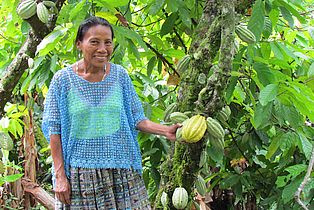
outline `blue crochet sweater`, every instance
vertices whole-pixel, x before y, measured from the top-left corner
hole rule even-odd
[[[121,66],[111,63],[111,67],[109,75],[102,82],[90,82],[78,76],[70,66],[57,72],[52,79],[46,99],[44,108],[42,128],[45,136],[49,142],[51,134],[60,134],[61,138],[65,170],[69,177],[69,167],[96,168],[132,168],[141,172],[142,167],[141,162],[141,156],[137,139],[137,134],[136,125],[145,118],[142,106],[131,81],[126,71]]]

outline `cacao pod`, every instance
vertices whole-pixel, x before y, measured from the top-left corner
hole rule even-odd
[[[197,142],[203,137],[207,127],[206,121],[204,116],[199,115],[195,115],[190,118],[186,120],[186,121],[182,127],[182,137],[185,141],[189,143],[193,143]]]
[[[178,63],[177,68],[177,70],[180,74],[187,70],[191,59],[191,56],[189,55],[184,55],[186,56],[182,57]]]
[[[231,113],[230,107],[228,106],[224,106],[226,107],[223,107],[221,111],[219,111],[217,115],[217,119],[221,122],[229,121],[228,120]]]
[[[166,207],[168,202],[168,198],[167,193],[163,192],[162,193],[161,198],[161,202],[164,208],[165,207]]]
[[[23,19],[27,19],[31,17],[36,14],[36,1],[32,0],[28,0],[21,2],[18,6],[16,12],[17,10],[17,14]]]
[[[217,120],[210,117],[208,117],[207,120],[207,128],[209,133],[214,137],[219,139],[223,139],[225,134],[224,130],[223,128]]]
[[[56,7],[55,2],[51,1],[43,1],[43,4],[48,7]]]
[[[165,122],[169,122],[170,120],[170,114],[176,110],[177,108],[177,104],[175,103],[173,103],[169,105],[164,112],[164,120]]]
[[[271,35],[272,31],[272,24],[271,20],[267,17],[265,17],[264,22],[264,26],[263,35],[267,38]]]
[[[48,23],[49,17],[49,12],[45,5],[44,6],[43,2],[41,2],[37,4],[37,15],[40,21],[46,24]]]
[[[195,186],[197,190],[197,191],[200,195],[204,197],[206,193],[206,185],[205,181],[201,175],[198,175],[197,180],[196,178]]]
[[[9,151],[13,149],[13,147],[14,147],[12,138],[6,133],[2,131],[0,131],[0,148],[5,149],[3,150],[7,150]]]
[[[241,40],[249,44],[255,43],[256,42],[256,38],[252,31],[251,31],[246,27],[242,25],[237,25],[235,31],[236,33]]]
[[[179,112],[173,112],[172,114],[171,112],[169,119],[170,117],[170,120],[174,123],[181,123],[190,117],[188,117],[188,116],[183,113]]]
[[[187,191],[183,188],[181,187],[177,187],[179,188],[175,188],[172,198],[172,202],[173,206],[177,209],[183,209],[187,206],[188,200],[188,195]]]

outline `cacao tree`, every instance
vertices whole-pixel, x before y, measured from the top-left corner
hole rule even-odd
[[[112,61],[127,68],[137,92],[142,101],[146,116],[156,122],[173,123],[166,115],[176,111],[184,113],[189,117],[198,114],[218,120],[224,132],[224,139],[218,142],[214,130],[207,129],[202,139],[196,143],[170,143],[161,137],[140,133],[139,138],[143,159],[143,177],[153,206],[157,209],[173,209],[172,196],[175,188],[184,187],[188,193],[187,209],[208,206],[212,209],[257,209],[295,209],[300,207],[294,199],[295,192],[301,190],[298,197],[307,209],[313,207],[313,176],[310,172],[306,183],[300,187],[307,170],[313,148],[313,85],[314,65],[313,61],[314,29],[313,0],[245,0],[237,1],[217,0],[195,1],[188,0],[110,1],[97,0],[75,1],[55,1],[56,8],[45,5],[48,10],[34,13],[29,19],[23,19],[18,15],[20,0],[1,1],[0,53],[2,58],[0,62],[0,114],[0,131],[10,136],[16,146],[9,150],[1,146],[5,172],[0,171],[0,184],[11,182],[16,184],[22,173],[28,174],[21,156],[25,139],[33,128],[38,164],[37,181],[49,191],[50,167],[49,148],[40,130],[41,116],[45,94],[54,73],[78,59],[74,41],[78,26],[85,17],[95,15],[105,17],[115,28],[115,49]],[[1,206],[25,208],[25,203],[1,203]],[[165,192],[168,198],[163,207],[160,199]],[[29,200],[27,208],[36,205]],[[16,169],[15,175],[7,171]]]

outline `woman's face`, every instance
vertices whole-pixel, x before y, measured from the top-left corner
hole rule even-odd
[[[85,61],[87,65],[88,66],[92,68],[103,68],[106,62],[108,62],[112,53],[113,49],[112,33],[109,27],[101,25],[95,25],[97,26],[93,26],[88,29],[83,37],[83,40],[77,42],[77,48],[82,51],[83,56]]]

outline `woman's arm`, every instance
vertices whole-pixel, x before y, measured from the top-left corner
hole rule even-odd
[[[68,204],[70,204],[70,193],[71,191],[69,182],[66,176],[66,175],[64,167],[64,162],[62,152],[61,136],[58,134],[52,134],[54,135],[50,135],[50,141],[51,153],[53,160],[54,164],[54,168],[56,180],[55,192],[57,199],[63,203]]]
[[[138,129],[143,132],[148,133],[154,134],[161,135],[165,136],[166,138],[172,141],[175,141],[176,139],[176,130],[182,125],[176,124],[168,126],[159,124],[151,121],[147,119],[140,121],[137,126],[137,130]]]

